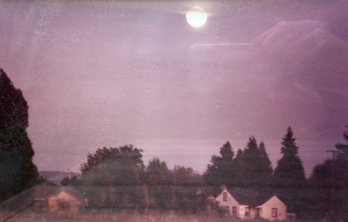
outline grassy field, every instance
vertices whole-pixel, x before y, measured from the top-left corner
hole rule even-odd
[[[172,213],[158,213],[144,214],[122,213],[118,213],[106,211],[97,211],[93,212],[84,212],[76,214],[47,214],[43,213],[23,212],[8,220],[14,222],[36,222],[41,221],[64,222],[72,221],[83,222],[225,222],[242,221],[235,218],[227,217],[220,217],[216,215],[203,214],[199,215],[179,215]],[[316,220],[316,222],[327,222],[331,220]],[[248,220],[248,222],[259,222],[262,220]],[[295,220],[301,222],[306,222],[301,220]],[[305,221],[307,222],[313,222],[315,221]]]
[[[177,215],[172,213],[142,214],[122,213],[118,213],[103,211],[105,212],[85,212],[77,214],[54,214],[56,215],[39,213],[24,212],[17,215],[8,221],[24,221],[28,222],[39,221],[50,221],[59,222],[57,221],[65,222],[69,221],[88,222],[222,222],[233,221],[232,218],[213,216],[215,215]]]

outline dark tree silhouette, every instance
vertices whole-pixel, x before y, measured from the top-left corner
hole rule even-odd
[[[315,198],[318,203],[325,203],[320,210],[324,213],[331,213],[330,216],[338,217],[344,221],[348,221],[348,214],[345,212],[348,212],[348,170],[348,132],[344,132],[343,137],[346,142],[344,143],[339,143],[335,146],[337,151],[335,157],[325,161],[325,162],[314,167],[311,177],[309,179],[309,183],[312,188],[317,190],[317,194]]]
[[[161,161],[157,158],[153,158],[155,159],[150,160],[148,165],[146,169],[145,178],[145,183],[146,183],[149,195],[149,207],[151,208],[163,210],[166,209],[170,209],[172,206],[172,202],[173,194],[172,190],[173,180],[173,172],[169,170],[165,162]]]
[[[258,158],[259,162],[259,169],[260,185],[269,185],[271,182],[273,172],[272,165],[266,150],[265,145],[262,141],[259,145],[259,151],[260,153]]]
[[[196,213],[205,210],[207,203],[207,193],[205,189],[205,184],[202,177],[191,168],[187,168],[178,166],[175,167],[173,172],[174,180],[174,185],[173,189],[174,197],[173,202],[174,208],[177,212],[182,213]]]
[[[207,166],[207,170],[204,174],[204,178],[206,182],[210,185],[217,186],[222,185],[233,186],[236,178],[236,171],[234,161],[233,159],[234,155],[231,144],[227,141],[220,149],[220,156],[212,156],[211,161],[211,163]]]
[[[301,187],[305,187],[306,180],[304,172],[304,168],[301,160],[298,154],[298,148],[296,144],[292,129],[289,127],[285,136],[283,139],[282,144],[281,150],[282,156],[278,162],[274,172],[274,185],[288,188]]]
[[[24,190],[35,184],[38,180],[38,173],[37,168],[33,163],[32,159],[34,154],[30,140],[25,129],[28,127],[28,105],[22,94],[21,90],[15,88],[11,81],[3,70],[0,68],[0,191],[0,200],[3,200]]]
[[[253,186],[262,187],[269,184],[272,176],[272,170],[271,163],[269,159],[263,142],[262,141],[258,147],[257,142],[254,137],[250,137],[248,143],[246,147],[243,151],[238,151],[235,161],[238,171],[238,186]]]
[[[309,180],[312,187],[317,188],[330,188],[333,186],[340,189],[347,190],[348,186],[348,132],[344,132],[343,137],[346,141],[346,143],[337,143],[335,147],[336,147],[337,152],[334,159],[330,159],[325,161],[325,162],[314,167],[313,172]]]
[[[0,129],[4,129],[16,126],[25,129],[28,127],[28,107],[27,103],[22,94],[21,90],[15,88],[13,84],[4,71],[0,68]]]

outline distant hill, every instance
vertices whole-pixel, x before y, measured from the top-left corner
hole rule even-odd
[[[68,177],[78,176],[81,174],[74,172],[70,172],[52,171],[40,171],[39,173],[41,177],[45,178],[48,181],[57,184],[61,184],[61,182],[64,178],[70,176]]]

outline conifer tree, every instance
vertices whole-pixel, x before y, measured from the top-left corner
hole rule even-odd
[[[272,165],[266,150],[265,145],[262,141],[259,145],[260,157],[260,176],[262,184],[267,185],[271,182],[273,172]]]
[[[305,180],[304,168],[301,160],[298,154],[298,148],[296,144],[292,129],[289,127],[286,134],[283,139],[282,144],[281,150],[282,156],[280,160],[279,160],[275,169],[274,176],[274,185],[289,188],[300,187],[304,187],[306,178]]]
[[[220,156],[215,156],[217,155],[212,156],[211,160],[211,164],[209,164],[205,173],[204,174],[204,178],[206,182],[210,185],[218,186],[219,185],[227,185],[229,186],[234,184],[234,181],[236,177],[236,171],[233,158],[234,158],[234,153],[231,144],[227,141],[220,149]]]
[[[254,137],[250,137],[248,143],[246,147],[243,151],[239,151],[235,160],[238,170],[238,182],[240,186],[254,186],[261,187],[269,184],[272,174],[272,169],[271,164],[269,159],[263,142],[260,143],[260,146],[257,145],[257,141]]]

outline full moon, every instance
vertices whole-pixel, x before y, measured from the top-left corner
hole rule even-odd
[[[207,19],[208,16],[206,12],[204,12],[202,8],[195,6],[197,7],[194,7],[186,13],[186,19],[187,23],[193,27],[198,28],[202,27],[206,23]]]

